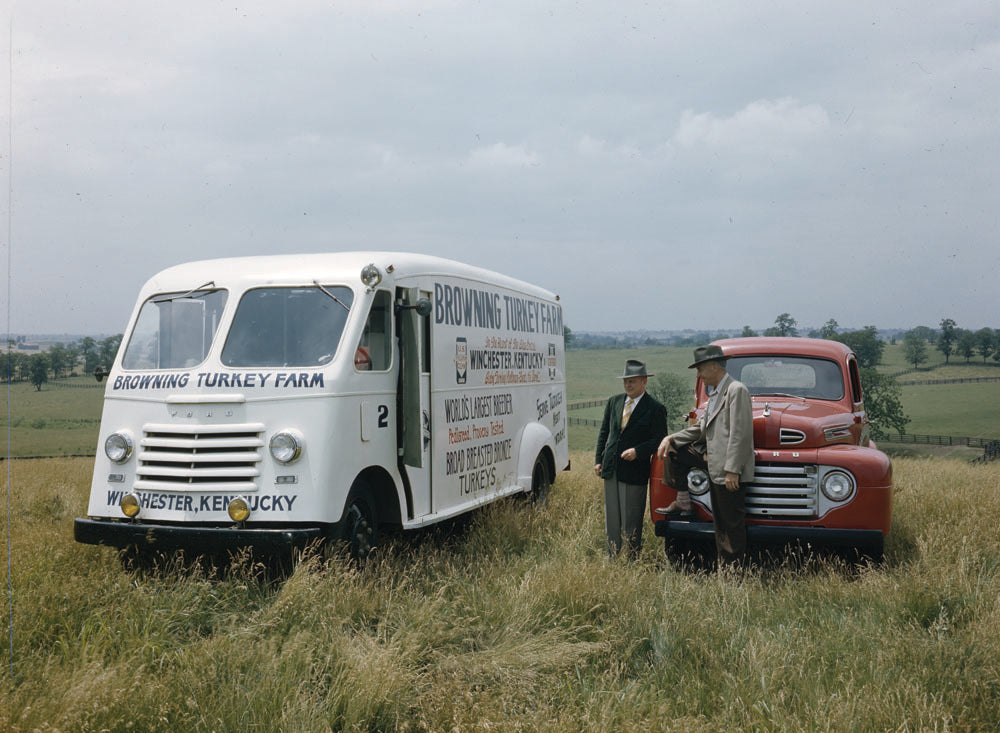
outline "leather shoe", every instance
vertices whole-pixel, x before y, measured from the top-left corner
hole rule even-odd
[[[679,519],[690,519],[694,517],[694,512],[692,508],[684,509],[678,507],[676,502],[674,502],[667,507],[663,507],[655,509],[655,512],[662,515],[666,518]]]

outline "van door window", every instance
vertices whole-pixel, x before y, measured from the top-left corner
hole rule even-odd
[[[377,291],[362,336],[355,353],[355,368],[359,371],[384,371],[390,368],[392,354],[392,328],[391,323],[392,307],[391,296],[388,291]]]
[[[422,373],[429,374],[431,371],[431,336],[430,332],[431,326],[431,321],[430,314],[421,318],[422,327],[421,338],[421,351],[422,355],[421,362],[421,369]],[[431,294],[428,292],[421,292],[421,297],[430,300]]]
[[[342,286],[319,287],[260,288],[247,291],[240,301],[222,354],[222,364],[232,367],[321,367],[334,359],[353,301],[353,290]]]

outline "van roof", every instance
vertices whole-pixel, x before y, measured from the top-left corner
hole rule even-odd
[[[165,269],[150,278],[143,288],[143,295],[198,288],[212,280],[216,286],[238,289],[259,285],[301,284],[315,280],[326,283],[341,282],[352,285],[360,282],[361,269],[372,262],[385,274],[391,266],[396,279],[420,275],[433,275],[461,277],[487,284],[492,284],[548,300],[558,298],[553,293],[537,286],[492,271],[444,258],[415,253],[380,251],[352,251],[331,253],[291,254],[212,259],[185,263]]]

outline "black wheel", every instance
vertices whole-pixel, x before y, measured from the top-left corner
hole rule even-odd
[[[348,552],[351,559],[362,564],[366,561],[375,549],[378,539],[378,530],[377,519],[374,506],[367,492],[353,490],[348,499],[347,506],[342,524],[342,538],[346,543]]]
[[[532,472],[531,496],[532,502],[543,503],[547,500],[551,485],[547,463],[542,454],[538,454]]]

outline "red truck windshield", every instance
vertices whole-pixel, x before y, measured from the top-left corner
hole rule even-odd
[[[844,382],[841,367],[837,363],[824,359],[793,356],[763,355],[733,357],[727,361],[727,370],[734,378],[746,385],[751,395],[781,395],[824,400],[841,400],[844,396]]]

